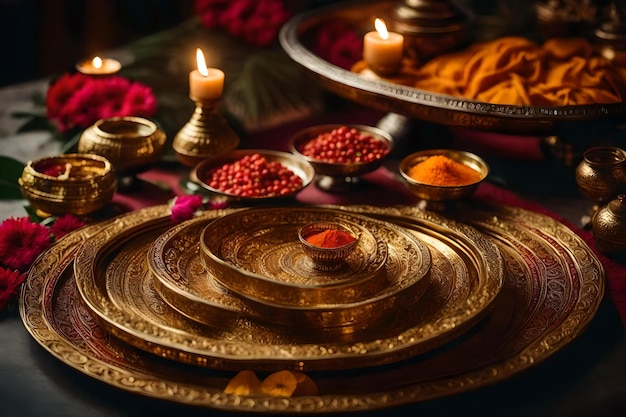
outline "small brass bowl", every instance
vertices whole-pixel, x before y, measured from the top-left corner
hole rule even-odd
[[[399,165],[399,172],[402,179],[411,192],[417,197],[427,202],[432,209],[445,208],[446,204],[455,202],[468,197],[472,195],[478,187],[487,177],[489,172],[489,168],[486,162],[481,158],[475,154],[466,151],[446,149],[432,149],[415,152],[402,159]],[[409,174],[410,169],[416,165],[435,155],[442,155],[467,166],[475,170],[480,174],[478,180],[468,184],[447,186],[435,185],[420,182],[411,177]]]
[[[299,230],[298,237],[306,254],[312,259],[314,268],[324,270],[330,270],[339,269],[347,257],[354,251],[358,241],[358,235],[347,226],[337,222],[324,222],[318,222],[310,223],[304,226]],[[354,240],[339,246],[333,246],[327,247],[314,245],[307,240],[312,236],[328,230],[335,230],[349,234]]]
[[[349,191],[364,183],[360,177],[379,168],[388,154],[392,151],[394,143],[390,134],[378,128],[364,125],[332,124],[327,124],[306,128],[298,132],[291,138],[290,147],[292,152],[308,161],[314,167],[317,178],[315,183],[319,188],[325,191],[339,193]],[[310,141],[322,134],[327,133],[342,126],[356,129],[359,133],[368,135],[385,142],[387,149],[387,153],[382,158],[369,162],[359,162],[337,163],[325,162],[321,160],[307,156],[302,153],[303,146]]]
[[[18,180],[22,194],[35,208],[45,215],[58,215],[69,214],[82,215],[94,212],[111,202],[116,190],[117,181],[110,162],[102,156],[91,154],[65,154],[28,162]]]
[[[190,173],[190,180],[199,185],[207,191],[213,194],[221,196],[231,201],[252,202],[268,202],[274,200],[280,200],[294,197],[299,192],[311,183],[315,174],[314,168],[304,159],[290,153],[277,151],[258,149],[238,149],[230,152],[222,156],[215,158],[206,159],[197,164]],[[213,170],[225,164],[230,164],[240,160],[245,156],[254,154],[258,154],[270,162],[277,162],[289,169],[303,181],[301,187],[286,194],[269,196],[262,195],[258,196],[242,196],[222,191],[209,185],[211,175]]]
[[[150,165],[159,161],[165,149],[166,135],[155,123],[145,118],[129,116],[130,117],[117,117],[101,119],[85,130],[79,138],[78,147],[78,153],[91,153],[103,156],[109,160],[117,173],[131,175],[146,170]]]

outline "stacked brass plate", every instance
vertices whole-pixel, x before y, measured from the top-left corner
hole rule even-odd
[[[224,216],[248,211],[208,211],[203,216],[175,226],[167,215],[155,218],[142,217],[140,213],[120,219],[81,245],[74,262],[75,277],[80,294],[101,325],[111,333],[132,345],[164,357],[201,366],[224,369],[274,369],[329,370],[365,367],[396,362],[436,348],[465,332],[486,315],[503,286],[503,267],[501,255],[496,246],[477,233],[468,236],[459,226],[441,227],[425,225],[409,232],[428,249],[431,259],[429,272],[423,276],[426,291],[414,306],[373,322],[365,331],[334,331],[314,332],[309,324],[301,330],[269,323],[271,318],[258,319],[241,299],[219,286],[211,286],[200,256],[199,233],[208,222]],[[169,281],[155,276],[147,260],[155,243],[165,236],[165,251],[158,250],[166,264]],[[209,323],[202,323],[176,311],[189,305],[216,315]],[[393,253],[405,250],[390,243],[389,258],[401,260],[400,271],[410,271],[408,260],[419,260],[417,253],[410,257]],[[360,218],[359,214],[343,211],[345,218]],[[366,225],[382,223],[367,217]],[[403,272],[409,282],[416,274]],[[164,287],[170,296],[160,297]],[[408,246],[409,252],[423,246]],[[407,238],[394,237],[408,244]],[[396,227],[389,223],[388,228],[393,231]],[[398,232],[386,232],[391,237]]]
[[[397,326],[371,328],[371,337],[356,333],[346,340],[306,342],[304,336],[234,317],[220,327],[202,325],[172,310],[157,293],[145,257],[155,240],[172,227],[166,207],[158,206],[119,217],[112,222],[82,228],[56,243],[34,263],[22,291],[20,310],[26,328],[41,345],[62,362],[88,376],[125,391],[153,398],[230,411],[281,414],[306,413],[310,414],[372,411],[459,393],[504,380],[550,357],[580,334],[594,316],[604,294],[604,268],[584,241],[567,227],[549,217],[519,209],[486,205],[467,208],[460,220],[411,207],[379,208],[365,206],[342,208],[372,218],[384,219],[414,233],[431,249],[432,261],[429,286],[420,303],[404,313],[404,328]],[[263,396],[242,397],[222,391],[234,373],[223,368],[262,370],[293,367],[306,370],[319,387],[319,395],[287,398]],[[199,232],[209,221],[235,211],[208,211],[204,217],[174,227]],[[431,345],[454,339],[454,343],[413,360],[409,360]],[[191,256],[179,266],[186,271],[200,267],[199,256]],[[199,255],[197,241],[179,249]],[[470,327],[480,317],[485,317],[480,326]],[[375,367],[394,360],[395,366]],[[331,369],[335,371],[315,373],[315,369]],[[364,368],[354,373],[356,365]]]
[[[388,318],[390,313],[415,304],[426,288],[424,278],[430,269],[431,259],[428,247],[414,235],[389,223],[338,210],[318,208],[260,208],[237,212],[215,220],[206,226],[200,237],[201,256],[209,273],[227,289],[243,298],[258,316],[275,323],[306,328],[312,331],[335,329],[334,333],[348,333],[370,327]],[[332,221],[346,224],[359,231],[359,240],[355,251],[346,261],[345,267],[336,271],[319,271],[305,253],[298,238],[298,230],[307,224],[320,221]]]

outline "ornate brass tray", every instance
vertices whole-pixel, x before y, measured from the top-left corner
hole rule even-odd
[[[40,257],[31,270],[22,291],[20,310],[24,324],[36,341],[62,362],[93,378],[123,390],[153,398],[224,410],[280,414],[309,413],[332,413],[370,411],[451,395],[501,381],[547,359],[581,333],[595,314],[604,293],[604,272],[599,261],[581,239],[565,226],[548,217],[523,210],[494,206],[468,207],[463,216],[498,246],[504,258],[504,286],[494,303],[492,311],[479,326],[455,340],[454,344],[413,360],[408,359],[391,366],[309,373],[320,389],[317,396],[279,398],[262,396],[244,397],[224,394],[223,389],[234,372],[205,369],[162,358],[135,348],[112,335],[100,325],[100,319],[85,305],[77,287],[73,269],[73,261],[82,244],[112,226],[131,225],[163,218],[164,207],[155,207],[118,218],[112,223],[86,227],[63,238]],[[344,209],[391,220],[411,230],[426,224],[442,230],[459,222],[436,214],[428,214],[410,206],[388,209],[362,206]]]
[[[419,300],[427,285],[423,280],[432,265],[428,247],[413,234],[388,222],[377,221],[368,217],[329,208],[292,208],[253,209],[237,212],[215,220],[206,226],[200,237],[201,255],[206,267],[223,286],[247,301],[261,316],[271,317],[271,321],[302,328],[311,326],[311,330],[335,328],[338,334],[371,327],[397,309],[407,308]],[[321,221],[333,221],[351,225],[360,235],[355,252],[346,261],[344,268],[332,272],[318,271],[304,251],[298,238],[298,230],[307,224]]]
[[[266,324],[272,317],[257,320],[238,304],[235,297],[228,295],[222,300],[223,289],[200,284],[208,278],[199,257],[199,235],[184,238],[177,252],[168,256],[179,259],[179,268],[173,268],[170,281],[178,279],[180,299],[173,295],[160,298],[154,289],[159,289],[146,259],[152,244],[173,225],[166,214],[149,219],[139,213],[113,224],[83,243],[75,257],[75,278],[82,297],[99,319],[102,326],[128,343],[161,356],[184,362],[221,369],[266,369],[333,370],[381,365],[396,362],[433,349],[451,340],[474,325],[486,314],[503,286],[503,265],[501,256],[496,246],[473,229],[451,223],[444,229],[428,222],[419,225],[413,232],[428,245],[432,259],[424,295],[412,309],[402,309],[382,320],[375,320],[362,331],[343,331],[309,326],[296,333],[293,328]],[[188,313],[188,305],[198,304],[198,297],[216,314],[207,326],[189,322],[175,312],[174,306]],[[207,211],[204,218],[205,222],[230,213],[225,211]],[[200,218],[174,227],[182,230],[204,220]],[[197,233],[199,229],[191,227],[189,231]],[[219,312],[221,303],[227,307]],[[399,269],[409,270],[409,264]]]
[[[345,20],[364,33],[372,29],[373,16],[386,18],[392,15],[393,1],[376,0],[364,2],[354,2],[317,9],[297,15],[285,24],[280,33],[280,43],[287,54],[296,62],[308,70],[325,89],[343,97],[368,106],[372,108],[444,125],[476,128],[488,130],[523,132],[548,131],[557,124],[577,121],[622,118],[626,115],[626,103],[582,105],[551,107],[507,105],[494,104],[435,93],[364,76],[333,65],[316,55],[307,44],[307,38],[316,28],[334,19]]]

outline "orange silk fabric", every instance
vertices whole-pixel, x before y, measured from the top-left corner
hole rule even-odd
[[[626,68],[615,67],[610,61],[596,53],[590,43],[582,38],[553,38],[540,45],[521,37],[505,37],[492,41],[475,44],[465,50],[435,57],[419,68],[405,60],[399,74],[386,80],[424,90],[496,104],[519,105],[557,106],[620,102],[626,98]],[[351,70],[361,72],[368,67],[361,60]]]

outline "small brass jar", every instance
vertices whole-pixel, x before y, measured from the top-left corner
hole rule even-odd
[[[166,134],[153,122],[145,118],[129,116],[100,119],[84,131],[79,139],[78,146],[78,153],[91,153],[103,156],[110,161],[118,175],[132,175],[146,170],[150,165],[159,161],[165,148]]]
[[[91,154],[64,154],[28,162],[18,180],[22,194],[42,216],[70,214],[83,215],[95,212],[111,202],[116,190],[117,181],[110,162],[102,156]]]
[[[576,168],[576,180],[580,193],[595,204],[594,211],[598,209],[600,205],[604,205],[621,193],[626,193],[626,151],[618,147],[601,146],[591,148],[584,152],[583,159]]]
[[[621,260],[626,260],[626,194],[620,194],[617,198],[613,200],[596,212],[592,220],[592,227],[594,240],[598,250],[607,256]]]

